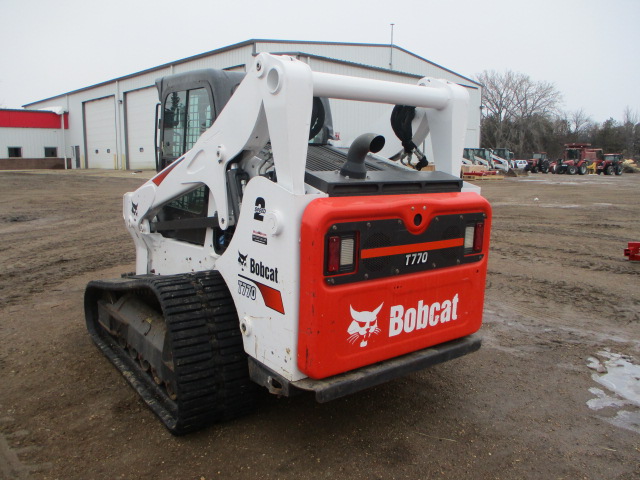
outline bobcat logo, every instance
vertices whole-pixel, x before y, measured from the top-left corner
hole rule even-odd
[[[133,215],[137,215],[138,208],[138,204],[131,202],[132,207],[131,210]]]
[[[242,269],[243,271],[245,266],[246,268],[248,254],[242,255],[238,250],[238,262]]]
[[[378,308],[371,312],[367,311],[363,311],[359,312],[355,310],[350,306],[351,315],[353,320],[347,331],[349,335],[348,340],[351,344],[355,344],[356,340],[360,340],[360,347],[366,347],[369,339],[373,334],[378,334],[382,331],[378,328],[377,315],[380,311],[383,305],[383,302]]]

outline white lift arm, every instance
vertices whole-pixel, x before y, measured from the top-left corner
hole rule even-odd
[[[225,173],[229,162],[255,155],[270,139],[272,148],[278,184],[295,195],[303,195],[305,191],[304,179],[313,96],[423,107],[432,139],[433,150],[440,170],[458,177],[466,129],[468,95],[465,88],[451,82],[426,78],[413,85],[313,72],[308,65],[291,57],[261,53],[256,58],[252,67],[212,126],[205,132],[191,150],[136,191],[125,196],[124,215],[128,227],[148,234],[148,221],[162,205],[204,183],[208,185],[213,196],[221,229],[227,229],[230,217]]]

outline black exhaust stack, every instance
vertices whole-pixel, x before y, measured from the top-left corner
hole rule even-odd
[[[351,178],[358,179],[365,179],[367,171],[364,164],[366,156],[369,152],[376,153],[380,151],[384,146],[385,140],[383,136],[370,133],[360,135],[354,140],[349,149],[346,162],[340,170],[340,175]]]

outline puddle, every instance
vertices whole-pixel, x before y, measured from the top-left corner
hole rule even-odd
[[[631,357],[606,351],[601,351],[596,354],[601,358],[589,357],[588,367],[596,372],[592,374],[592,379],[606,389],[590,388],[589,391],[596,397],[588,401],[587,405],[593,410],[597,411],[607,408],[613,408],[618,410],[615,417],[599,417],[618,427],[633,431],[640,434],[640,365],[636,365]]]

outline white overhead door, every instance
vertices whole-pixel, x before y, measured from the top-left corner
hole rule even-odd
[[[115,107],[114,96],[86,102],[84,104],[87,150],[87,167],[92,168],[113,169],[117,169],[116,156],[116,130]]]
[[[155,118],[155,106],[158,102],[158,97],[156,87],[151,87],[125,93],[128,166],[129,169],[155,169],[155,148],[154,144]]]

